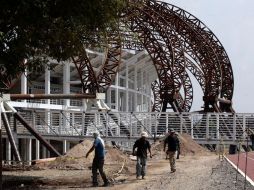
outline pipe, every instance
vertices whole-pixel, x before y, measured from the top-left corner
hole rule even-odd
[[[226,104],[230,104],[233,103],[229,100],[222,98],[217,98],[218,101],[223,103]]]
[[[49,143],[31,126],[25,121],[25,120],[19,113],[15,112],[14,115],[14,117],[20,121],[32,135],[36,137],[40,142],[41,143],[52,153],[53,153],[58,156],[61,156],[61,154]]]
[[[12,133],[11,130],[8,120],[6,113],[2,113],[2,118],[6,131],[7,135],[11,145],[15,159],[18,161],[21,161],[21,158],[17,147]]]
[[[96,99],[96,95],[94,94],[10,94],[10,98],[11,100],[24,99]]]

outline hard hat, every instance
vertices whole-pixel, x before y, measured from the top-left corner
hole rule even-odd
[[[141,135],[141,137],[148,137],[148,134],[146,132],[142,132]]]
[[[172,128],[171,128],[168,130],[172,133],[174,133],[176,131]]]

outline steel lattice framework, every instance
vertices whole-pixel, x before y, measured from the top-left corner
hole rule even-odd
[[[110,32],[107,39],[108,43],[105,62],[101,67],[100,71],[96,73],[93,69],[85,50],[79,57],[73,57],[73,61],[78,71],[83,87],[83,92],[91,92],[89,93],[104,92],[111,85],[115,77],[121,62],[121,49],[146,50],[150,56],[152,60],[158,75],[158,80],[152,84],[152,88],[154,95],[154,100],[153,111],[166,111],[169,105],[175,112],[189,112],[192,105],[193,99],[193,91],[192,78],[195,78],[203,91],[204,111],[221,112],[234,112],[232,105],[233,90],[234,86],[233,73],[230,61],[225,50],[220,42],[210,29],[203,23],[193,15],[178,7],[164,2],[151,0],[129,0],[128,5],[121,15],[119,26],[119,31]],[[5,84],[9,83],[6,80]]]
[[[151,85],[154,93],[154,100],[153,111],[166,111],[169,104],[175,112],[186,112],[190,111],[193,99],[193,89],[190,75],[194,76],[203,91],[204,111],[227,112],[233,112],[232,105],[233,89],[234,85],[232,68],[228,57],[221,43],[209,28],[198,19],[189,13],[178,7],[164,2],[149,0],[130,0],[128,6],[123,13],[121,19],[120,30],[121,41],[116,40],[115,33],[112,41],[109,40],[110,47],[113,51],[106,60],[103,68],[94,82],[106,90],[110,85],[120,63],[120,45],[124,49],[141,50],[145,49],[149,53],[158,74],[158,81]],[[94,89],[89,90],[94,92]]]

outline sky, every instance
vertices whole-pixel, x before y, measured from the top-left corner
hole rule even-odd
[[[200,20],[215,34],[222,44],[228,55],[233,69],[234,79],[234,84],[233,107],[237,113],[254,113],[254,37],[254,0],[163,0],[166,2],[177,6],[190,13]],[[197,103],[195,97],[202,98],[202,95],[196,95],[194,90],[194,99],[193,107],[198,107],[202,99]]]

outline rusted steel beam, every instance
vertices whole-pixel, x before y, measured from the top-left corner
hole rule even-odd
[[[10,94],[10,98],[11,100],[26,99],[95,99],[96,97],[96,95],[94,94]]]
[[[28,122],[24,121],[26,120],[18,113],[16,112],[15,111],[14,116],[21,124],[23,124],[26,129],[35,137],[36,137],[36,139],[40,141],[40,143],[46,147],[51,153],[55,154],[55,156],[61,156],[61,154],[49,143],[31,126],[30,126]]]
[[[84,93],[85,93],[88,91],[90,93],[95,93],[99,91],[98,84],[96,78],[96,76],[91,63],[89,59],[85,50],[85,48],[80,55],[76,58],[73,57],[72,59],[75,65],[79,75]]]

